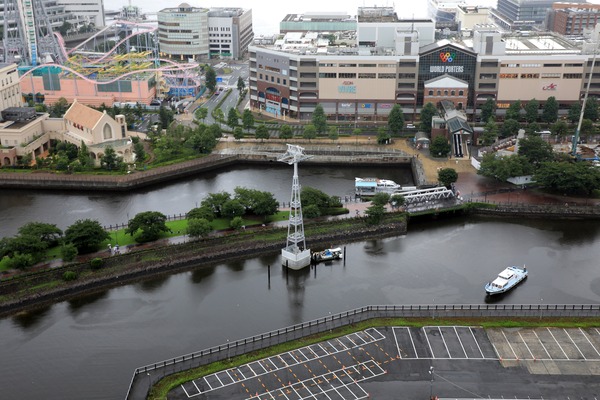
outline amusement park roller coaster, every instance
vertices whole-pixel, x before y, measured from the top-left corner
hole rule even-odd
[[[155,74],[158,81],[165,93],[169,91],[180,94],[195,95],[202,85],[199,74],[199,63],[193,62],[179,63],[168,59],[158,58],[158,44],[155,35],[157,28],[149,25],[127,21],[116,21],[71,49],[67,49],[63,38],[59,33],[53,32],[59,49],[59,62],[48,62],[32,66],[20,66],[21,80],[26,79],[31,74],[45,74],[50,68],[62,70],[63,77],[75,76],[85,81],[100,85],[106,85],[119,81]]]

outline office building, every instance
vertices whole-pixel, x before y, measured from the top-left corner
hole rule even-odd
[[[548,29],[554,32],[564,35],[583,35],[585,30],[590,30],[594,28],[600,17],[600,4],[556,3],[552,5],[552,9],[549,13],[548,24]]]
[[[552,6],[555,1],[551,0],[497,0],[497,8],[492,8],[490,14],[495,23],[502,28],[508,30],[513,30],[524,29],[528,30],[534,27],[544,27],[546,23],[547,15]],[[573,0],[572,3],[585,3],[587,0]]]

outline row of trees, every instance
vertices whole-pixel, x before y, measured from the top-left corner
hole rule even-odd
[[[588,162],[572,160],[568,155],[554,153],[551,145],[538,136],[531,136],[519,141],[519,149],[517,155],[507,156],[499,156],[495,153],[484,154],[478,174],[504,181],[512,177],[527,175],[533,175],[533,180],[553,192],[571,195],[584,195],[588,196],[597,193],[600,189],[600,170]]]

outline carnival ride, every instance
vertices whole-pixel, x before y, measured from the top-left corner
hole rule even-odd
[[[30,75],[42,75],[61,70],[61,78],[75,77],[99,85],[106,85],[124,80],[149,79],[154,75],[157,82],[157,96],[162,97],[169,94],[180,96],[192,96],[198,93],[202,85],[199,70],[199,65],[196,61],[179,62],[159,57],[158,42],[155,35],[157,28],[150,25],[128,21],[117,21],[99,31],[73,48],[67,49],[63,37],[57,32],[53,32],[61,53],[58,56],[59,62],[47,62],[34,66],[19,66],[21,80]]]

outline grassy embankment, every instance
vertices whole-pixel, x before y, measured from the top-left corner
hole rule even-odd
[[[421,327],[434,324],[452,326],[456,325],[465,326],[480,326],[487,329],[492,328],[523,328],[546,327],[575,328],[585,328],[596,327],[600,325],[600,317],[594,318],[518,318],[511,319],[499,318],[444,318],[440,319],[424,318],[402,318],[374,319],[339,328],[323,333],[309,336],[301,339],[288,342],[265,349],[256,351],[207,365],[171,375],[166,377],[153,386],[148,399],[153,400],[165,400],[169,391],[184,383],[203,376],[285,352],[373,327],[390,326]]]

